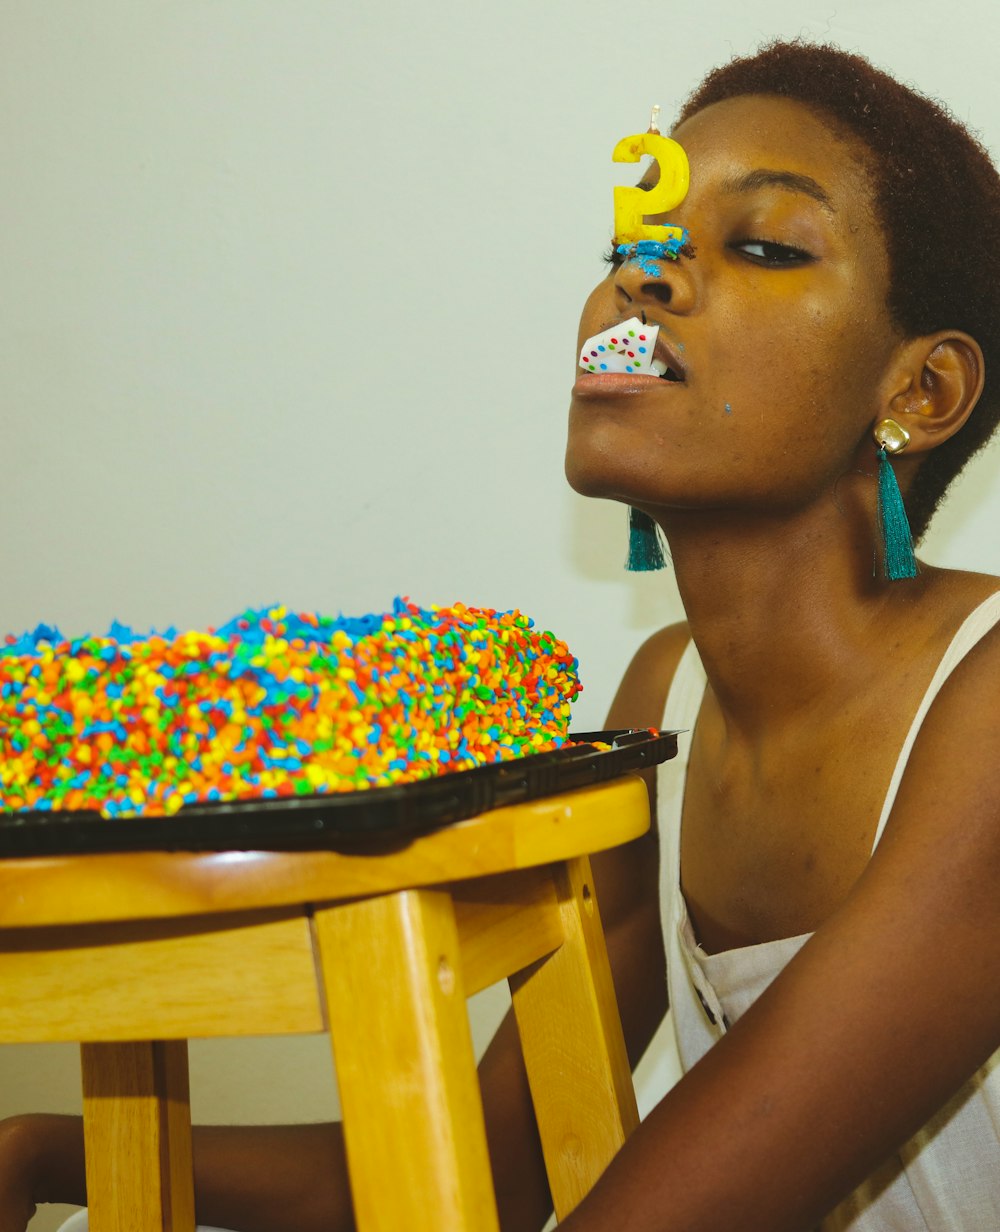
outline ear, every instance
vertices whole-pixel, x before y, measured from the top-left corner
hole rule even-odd
[[[968,334],[949,330],[909,340],[901,344],[893,364],[885,413],[902,425],[911,435],[906,451],[908,455],[926,452],[953,436],[965,423],[977,403],[983,388],[985,367],[982,351],[978,343]]]

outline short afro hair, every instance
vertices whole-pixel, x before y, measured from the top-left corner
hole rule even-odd
[[[862,57],[834,47],[798,41],[770,43],[754,55],[737,59],[711,72],[684,105],[678,123],[713,103],[749,94],[779,96],[812,108],[835,130],[855,137],[869,149],[875,211],[884,233],[889,263],[888,311],[904,337],[917,337],[950,327],[975,337],[986,358],[986,383],[979,403],[962,430],[926,455],[906,495],[913,537],[920,539],[949,486],[969,459],[989,441],[1000,417],[1000,392],[989,374],[1000,369],[1000,177],[981,143],[938,103],[894,80]]]

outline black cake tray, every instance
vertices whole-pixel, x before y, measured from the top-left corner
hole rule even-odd
[[[263,850],[267,851],[384,849],[495,808],[521,803],[599,783],[654,766],[676,756],[678,732],[641,730],[570,733],[571,743],[555,751],[443,775],[413,783],[355,792],[186,805],[174,815],[103,818],[95,811],[42,811],[0,812],[0,858],[162,850],[175,851]],[[594,741],[612,745],[611,749],[597,749]]]

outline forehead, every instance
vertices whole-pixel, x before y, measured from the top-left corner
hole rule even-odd
[[[869,221],[874,220],[872,184],[868,166],[868,152],[860,142],[848,134],[840,133],[823,117],[801,103],[766,95],[746,95],[709,105],[679,125],[672,134],[686,150],[691,164],[691,192],[714,189],[751,171],[765,169],[809,177],[822,187],[836,213],[848,216],[851,226],[862,216]]]

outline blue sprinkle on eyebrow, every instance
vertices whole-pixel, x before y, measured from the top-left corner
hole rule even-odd
[[[661,271],[655,262],[663,260],[677,260],[681,250],[689,240],[690,236],[688,230],[681,227],[680,234],[671,236],[667,241],[641,240],[632,244],[617,245],[616,252],[628,261],[635,261],[647,277],[658,277]]]

